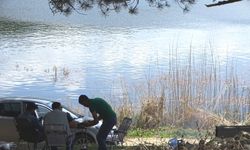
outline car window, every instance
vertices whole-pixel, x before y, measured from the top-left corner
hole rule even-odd
[[[51,111],[51,110],[44,106],[40,105],[38,105],[38,109],[36,110],[38,117],[38,118],[43,117],[49,112]]]
[[[8,102],[4,103],[0,103],[0,114],[1,116],[16,117],[21,113],[21,103],[15,102]]]

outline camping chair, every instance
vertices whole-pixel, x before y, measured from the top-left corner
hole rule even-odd
[[[124,139],[124,138],[127,134],[127,132],[130,127],[132,123],[132,119],[127,117],[125,117],[122,122],[119,126],[118,129],[114,129],[113,131],[114,135],[113,134],[112,140],[115,144],[115,145],[119,144],[123,145]]]
[[[50,149],[52,147],[66,147],[70,137],[71,139],[72,137],[70,133],[69,135],[70,131],[69,133],[67,126],[64,124],[45,124],[44,126],[45,130],[46,142],[48,148]]]
[[[33,149],[36,150],[37,148],[37,144],[45,140],[43,139],[42,139],[38,130],[34,128],[30,120],[29,120],[25,118],[17,118],[16,121],[16,125],[17,131],[19,135],[19,139],[18,141],[17,148],[19,148],[21,140],[22,141],[24,141],[28,143],[28,149],[30,150],[30,148],[29,144],[32,143],[33,143]]]

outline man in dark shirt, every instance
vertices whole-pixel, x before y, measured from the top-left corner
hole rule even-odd
[[[32,102],[28,102],[26,105],[26,111],[22,114],[20,116],[19,115],[17,119],[24,119],[28,121],[31,125],[36,134],[34,138],[36,138],[38,142],[43,141],[45,138],[44,134],[44,130],[42,124],[37,117],[35,113],[35,110],[39,108],[37,106],[36,104]],[[30,130],[32,130],[31,128]]]
[[[117,121],[116,113],[112,110],[111,106],[104,100],[100,98],[89,99],[86,95],[80,95],[79,99],[79,103],[84,106],[89,108],[90,112],[92,113],[93,119],[93,120],[79,124],[79,126],[89,127],[90,126],[96,125],[99,121],[99,120],[103,120],[103,122],[98,132],[96,137],[98,142],[98,150],[106,150],[106,139],[109,133]]]

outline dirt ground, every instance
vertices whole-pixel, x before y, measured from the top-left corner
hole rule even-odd
[[[225,138],[215,137],[211,139],[205,139],[207,140],[199,139],[201,140],[195,139],[182,139],[183,141],[179,144],[178,145],[178,149],[191,150],[250,150],[250,133],[244,131],[239,134],[233,137],[229,137]],[[124,145],[127,146],[147,145],[148,146],[160,146],[158,147],[164,146],[168,147],[168,141],[171,139],[153,138],[126,138],[125,141]]]
[[[166,144],[167,145],[169,140],[171,139],[169,138],[159,138],[156,137],[152,138],[125,138],[124,142],[124,146],[134,146],[142,144],[147,145],[162,145]],[[184,139],[185,142],[188,142],[192,144],[197,144],[199,141],[196,139]]]

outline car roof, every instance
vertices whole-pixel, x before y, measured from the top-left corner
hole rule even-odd
[[[0,102],[3,101],[20,101],[33,102],[37,103],[48,104],[46,105],[53,103],[53,101],[46,99],[41,98],[27,97],[0,97]]]

